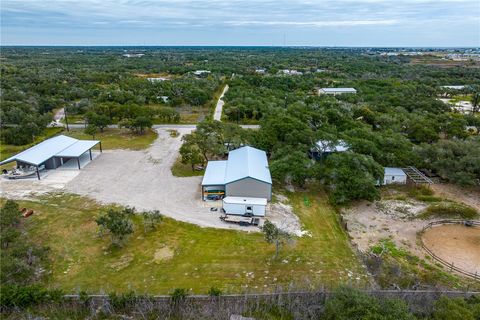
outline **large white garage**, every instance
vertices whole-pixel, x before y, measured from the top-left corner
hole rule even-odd
[[[218,200],[224,197],[263,198],[271,201],[272,183],[266,153],[263,151],[252,147],[246,146],[232,151],[228,154],[228,160],[220,161],[209,161],[205,173],[202,183],[202,192],[203,200]]]

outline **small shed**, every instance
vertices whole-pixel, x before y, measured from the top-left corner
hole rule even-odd
[[[384,169],[384,181],[383,185],[394,184],[406,184],[407,182],[407,177],[406,173],[400,168],[386,167]]]
[[[223,199],[223,208],[226,214],[232,215],[236,215],[259,216],[264,217],[266,212],[267,198],[238,197],[228,196]]]

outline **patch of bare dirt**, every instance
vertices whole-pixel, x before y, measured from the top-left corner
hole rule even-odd
[[[302,236],[306,234],[306,232],[302,230],[300,221],[297,215],[294,214],[292,206],[288,203],[288,199],[286,196],[279,194],[275,194],[277,202],[270,204],[267,210],[267,218],[279,228],[291,234],[298,236]]]
[[[153,259],[155,263],[160,263],[164,261],[169,260],[174,256],[174,251],[170,248],[166,246],[164,247],[159,249],[155,251],[154,255],[154,259]]]
[[[461,202],[476,209],[478,211],[480,211],[480,187],[467,188],[463,188],[452,184],[434,184],[430,186],[434,191],[437,196],[452,200],[452,201]]]
[[[381,239],[391,238],[397,246],[405,248],[418,254],[422,254],[422,250],[416,245],[417,232],[423,228],[429,221],[425,220],[411,220],[417,215],[427,206],[422,203],[413,201],[383,200],[374,203],[366,202],[362,202],[352,208],[345,210],[343,216],[353,243],[357,246],[360,251],[366,252]]]
[[[111,264],[110,265],[111,268],[116,271],[119,271],[129,266],[131,262],[132,262],[134,258],[133,254],[124,254],[126,255],[122,255],[119,260]]]

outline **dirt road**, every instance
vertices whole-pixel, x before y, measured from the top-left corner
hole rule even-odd
[[[214,120],[221,121],[221,117],[223,109],[224,103],[223,98],[226,92],[228,91],[229,87],[230,86],[226,85],[225,86],[222,92],[222,93],[217,102],[213,118]]]

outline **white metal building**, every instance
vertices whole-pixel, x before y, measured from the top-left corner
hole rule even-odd
[[[357,90],[353,88],[321,88],[317,91],[319,95],[324,94],[332,95],[345,94],[356,94],[357,92]]]
[[[272,182],[266,154],[264,151],[252,147],[246,146],[229,152],[228,160],[222,161],[209,161],[202,181],[202,192],[203,200],[222,198],[223,196],[232,197],[259,198],[271,199],[271,192]]]
[[[406,184],[407,182],[407,177],[406,173],[400,168],[386,167],[384,169],[384,178],[383,185],[394,184]]]
[[[223,208],[226,214],[239,215],[261,216],[265,216],[267,202],[266,198],[239,197],[228,196],[223,199]]]
[[[101,142],[96,140],[80,140],[63,135],[59,135],[44,141],[36,145],[0,162],[0,166],[12,162],[17,162],[17,167],[33,167],[36,171],[38,179],[40,179],[40,175],[39,171],[42,169],[55,169],[62,165],[66,162],[72,160],[76,161],[80,171],[81,166],[81,157],[88,152],[89,154],[89,159],[92,160],[92,154],[91,149],[95,147],[98,143],[100,146],[100,151],[102,151]]]

